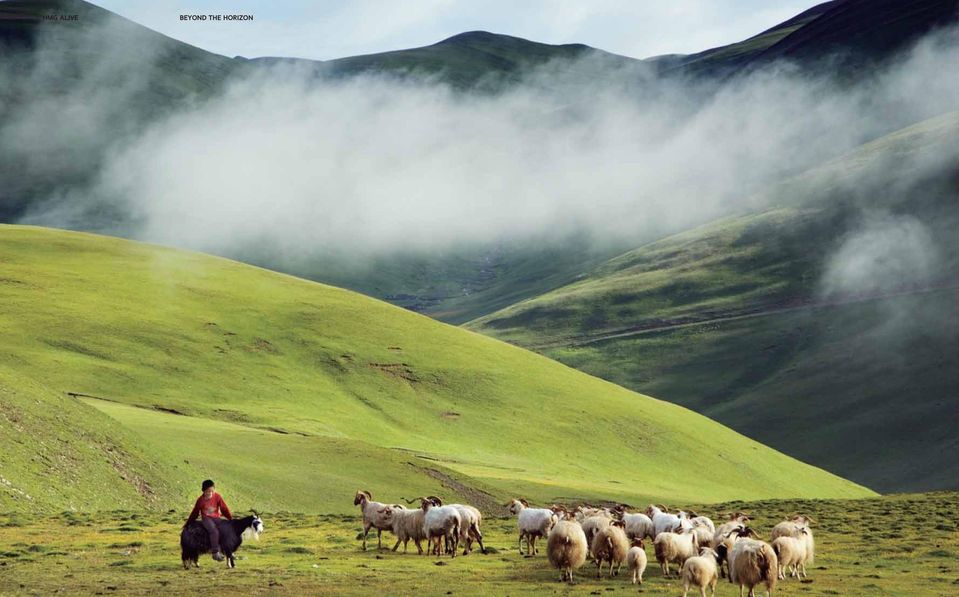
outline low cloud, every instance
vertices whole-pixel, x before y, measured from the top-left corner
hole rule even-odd
[[[330,250],[371,257],[401,250],[437,251],[461,244],[486,244],[533,237],[560,241],[573,232],[628,243],[651,239],[731,213],[762,207],[768,199],[760,192],[774,182],[811,167],[889,131],[946,110],[959,95],[959,48],[953,35],[938,35],[923,42],[884,72],[858,88],[802,74],[784,65],[735,82],[716,92],[691,83],[657,79],[634,69],[600,71],[599,64],[551,64],[502,93],[464,94],[439,83],[368,75],[345,80],[317,79],[313,73],[282,65],[233,83],[221,96],[183,108],[144,127],[125,125],[117,135],[110,126],[111,115],[127,114],[140,89],[91,84],[130,66],[117,57],[75,81],[75,89],[59,96],[55,107],[24,107],[6,125],[0,151],[17,155],[22,163],[42,163],[52,144],[65,157],[97,155],[99,167],[88,184],[57,189],[22,219],[28,223],[99,230],[216,253],[249,255],[259,247],[291,259]],[[837,265],[826,286],[840,292],[847,269]],[[82,124],[59,132],[54,125],[73,112]],[[866,230],[865,240],[850,239],[849,256],[876,235]],[[920,243],[917,232],[905,224],[903,243]],[[108,52],[92,47],[106,57],[124,56],[122,43]],[[55,72],[56,63],[39,61],[34,69]]]

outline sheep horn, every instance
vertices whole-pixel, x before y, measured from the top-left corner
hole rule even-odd
[[[260,518],[260,516],[256,510],[255,509],[251,509],[251,510],[256,518]]]

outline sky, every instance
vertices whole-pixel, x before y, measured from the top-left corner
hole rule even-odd
[[[553,44],[581,43],[638,59],[667,53],[691,53],[745,39],[818,4],[812,0],[570,0],[364,0],[94,0],[96,4],[181,41],[228,56],[287,56],[321,60],[428,45],[464,31],[485,30]],[[180,14],[253,14],[253,21],[180,21]]]

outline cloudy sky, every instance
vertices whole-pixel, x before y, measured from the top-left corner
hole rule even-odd
[[[427,45],[466,30],[486,30],[551,43],[583,43],[624,55],[641,58],[666,53],[690,53],[743,39],[783,21],[815,4],[816,0],[581,0],[337,0],[94,0],[95,3],[172,37],[229,56],[289,56],[324,59]],[[181,22],[180,14],[254,14],[253,22]]]

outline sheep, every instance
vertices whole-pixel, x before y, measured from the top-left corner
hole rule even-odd
[[[814,539],[810,525],[816,521],[810,517],[800,514],[796,514],[786,521],[778,523],[773,529],[771,536],[771,542],[780,537],[786,536],[803,540],[805,551],[804,559],[799,565],[804,576],[806,575],[805,565],[814,563],[814,550],[815,552]]]
[[[708,517],[699,515],[692,511],[693,518],[690,518],[689,521],[692,527],[707,528],[711,534],[715,534],[716,528],[712,520]]]
[[[716,595],[715,590],[719,577],[719,570],[717,564],[719,557],[716,551],[708,547],[702,547],[698,556],[691,557],[684,562],[680,571],[684,592],[682,597],[687,597],[690,586],[698,587],[702,597],[706,597],[706,586],[710,587],[712,596]]]
[[[593,544],[593,540],[598,532],[610,526],[612,519],[599,515],[593,515],[580,521],[588,543],[591,547]]]
[[[657,560],[661,566],[665,577],[669,578],[669,564],[673,562],[684,563],[686,559],[696,556],[699,550],[698,540],[696,534],[677,525],[675,532],[666,531],[657,535],[654,541],[654,546]]]
[[[597,567],[597,579],[602,576],[603,563],[609,561],[609,577],[617,575],[626,559],[629,548],[629,542],[621,521],[616,521],[597,531],[591,543],[591,551]],[[615,563],[616,571],[612,571]]]
[[[548,533],[547,546],[547,556],[550,563],[553,567],[561,570],[561,581],[573,582],[573,570],[577,569],[585,563],[588,551],[588,545],[585,535],[580,524],[574,520],[564,520],[556,522]]]
[[[692,522],[697,519],[691,519],[692,527],[686,531],[696,535],[697,539],[697,544],[701,547],[707,547],[711,546],[714,536],[714,530],[712,530],[706,525],[701,523],[697,524]]]
[[[596,516],[603,517],[609,519],[613,518],[613,514],[609,509],[594,507],[587,504],[577,506],[574,511],[576,520],[582,524],[587,519]]]
[[[643,584],[643,577],[647,564],[647,556],[645,550],[645,546],[642,538],[635,538],[632,542],[631,546],[627,554],[627,564],[628,568],[631,572],[631,579],[633,584]]]
[[[772,547],[779,561],[778,579],[785,580],[785,570],[790,568],[790,575],[801,579],[806,577],[805,564],[807,560],[807,537],[808,529],[804,527],[801,532],[803,536],[799,538],[788,536],[779,536],[772,541]]]
[[[220,546],[230,568],[235,568],[235,561],[234,554],[241,545],[245,535],[249,535],[258,540],[259,536],[264,530],[264,526],[258,514],[254,511],[253,515],[238,519],[215,519],[219,532],[219,540]],[[183,526],[180,539],[182,564],[185,569],[189,568],[191,564],[199,568],[198,560],[200,555],[211,551],[209,534],[199,521],[194,521]]]
[[[538,551],[535,546],[536,539],[540,537],[546,537],[559,518],[552,510],[543,508],[530,508],[528,502],[523,499],[512,499],[506,506],[510,512],[518,517],[519,535],[519,552],[523,552],[523,541],[526,540],[528,556],[535,555]]]
[[[741,537],[735,539],[731,548],[728,553],[728,564],[731,583],[740,585],[740,597],[742,597],[745,586],[749,588],[749,597],[755,597],[754,586],[765,583],[767,597],[775,589],[779,568],[778,559],[774,550],[768,543],[750,538]]]
[[[654,529],[654,540],[660,533],[671,531],[677,527],[688,528],[692,527],[685,512],[680,512],[676,515],[668,513],[668,509],[664,506],[658,506],[651,504],[647,508],[646,515],[653,521]]]
[[[719,545],[724,542],[729,535],[731,531],[737,528],[744,528],[751,519],[750,516],[741,512],[736,512],[729,515],[728,520],[717,527],[714,533],[714,537],[711,548],[715,549]]]
[[[392,520],[391,530],[397,538],[396,543],[391,550],[396,552],[402,541],[405,554],[407,551],[408,543],[412,538],[420,556],[424,553],[421,542],[427,538],[424,524],[426,511],[421,508],[409,509],[399,505],[389,507]]]
[[[645,538],[654,539],[654,526],[650,517],[643,513],[630,513],[625,511],[625,506],[622,506],[618,511],[621,519],[624,523],[627,536],[631,540],[638,538]]]
[[[801,528],[807,528],[816,521],[810,517],[800,514],[794,514],[788,520],[778,523],[773,529],[771,535],[771,541],[781,536],[787,536],[798,537]]]
[[[472,550],[472,545],[474,541],[478,542],[482,553],[486,554],[486,550],[483,544],[483,537],[480,529],[480,525],[482,520],[482,515],[479,510],[474,507],[469,505],[454,504],[450,506],[455,508],[459,511],[461,518],[461,523],[459,531],[459,541],[463,543],[464,547],[463,556],[468,555]]]
[[[376,528],[378,540],[378,549],[382,549],[381,535],[383,530],[392,530],[392,520],[386,509],[388,505],[378,502],[372,501],[372,494],[368,491],[360,490],[355,493],[354,505],[360,505],[363,516],[363,525],[362,548],[365,552],[367,545],[367,536],[371,528]]]
[[[427,540],[427,550],[430,551],[431,546],[435,544],[433,551],[437,556],[441,555],[441,547],[445,546],[445,550],[455,558],[462,519],[459,510],[452,506],[443,506],[441,499],[435,496],[430,496],[421,499],[421,507],[425,513],[424,522],[424,527]]]

